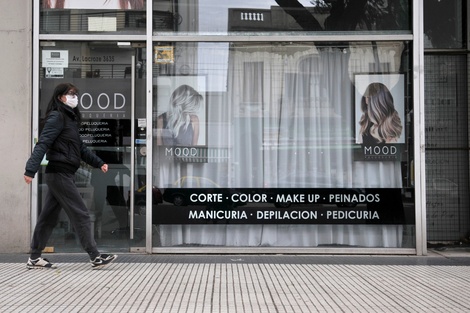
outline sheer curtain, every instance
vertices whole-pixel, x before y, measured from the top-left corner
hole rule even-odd
[[[206,176],[214,175],[214,171],[226,171],[226,187],[274,188],[279,187],[306,188],[402,188],[400,162],[362,162],[353,160],[352,145],[355,136],[353,73],[397,72],[400,66],[401,44],[379,45],[368,44],[344,47],[316,47],[312,45],[282,45],[264,44],[233,47],[229,56],[228,67],[227,92],[223,100],[224,106],[217,106],[217,119],[229,122],[229,132],[226,139],[230,153],[227,167],[201,166],[200,173]],[[402,225],[184,225],[184,226],[162,226],[162,245],[271,246],[296,246],[313,247],[321,245],[345,245],[371,247],[400,247],[402,239]]]

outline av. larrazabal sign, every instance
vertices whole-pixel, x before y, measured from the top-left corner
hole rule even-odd
[[[405,219],[405,208],[413,212],[407,212],[406,216],[414,216],[414,206],[409,199],[407,207],[403,189],[368,188],[362,189],[286,189],[218,188],[214,189],[194,188],[169,188],[162,191],[164,202],[153,211],[159,224],[292,224],[414,224],[414,219]]]

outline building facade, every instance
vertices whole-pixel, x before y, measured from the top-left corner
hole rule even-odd
[[[109,250],[154,253],[357,253],[426,254],[427,241],[464,241],[469,227],[468,198],[467,56],[465,3],[458,1],[426,1],[426,8],[421,1],[262,1],[235,4],[223,1],[77,1],[20,1],[10,16],[28,11],[30,20],[15,19],[17,27],[9,33],[5,24],[3,36],[14,36],[12,51],[25,51],[23,70],[9,76],[4,99],[12,99],[5,113],[4,139],[19,135],[20,151],[2,183],[6,191],[0,216],[11,222],[4,232],[2,250],[27,252],[30,235],[48,187],[42,182],[47,161],[45,157],[32,187],[20,185],[24,164],[40,133],[40,126],[54,87],[68,81],[80,89],[81,139],[111,167],[107,175],[82,163],[75,180],[89,209],[97,245]],[[81,251],[66,214],[62,214],[47,247],[56,253]],[[423,18],[437,11],[450,15],[447,24],[423,23]],[[11,152],[4,151],[5,162],[11,163]],[[19,56],[7,51],[3,60]],[[13,132],[14,125],[30,125]],[[8,209],[16,198],[16,211]]]

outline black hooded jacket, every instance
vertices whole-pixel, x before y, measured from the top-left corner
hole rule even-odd
[[[82,141],[79,134],[79,125],[77,117],[71,108],[64,106],[64,113],[57,111],[52,111],[47,117],[45,124],[38,141],[32,152],[31,156],[27,162],[24,175],[34,177],[38,169],[45,154],[48,161],[46,172],[63,173],[67,173],[74,174],[80,166],[81,160],[94,167],[99,168],[106,163],[94,153],[93,154]]]

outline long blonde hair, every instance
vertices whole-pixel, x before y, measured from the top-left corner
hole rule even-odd
[[[199,110],[203,100],[203,97],[193,88],[187,85],[182,85],[175,89],[170,98],[170,106],[168,114],[168,127],[172,132],[175,138],[178,136],[181,127],[184,126],[185,131],[189,125],[191,121],[191,115],[195,115]]]
[[[392,142],[397,141],[401,134],[403,128],[399,115],[394,106],[394,102],[393,97],[388,88],[382,83],[375,82],[370,84],[369,84],[361,100],[361,109],[363,114],[359,122],[360,126],[360,134],[365,135],[368,133],[380,143]]]

